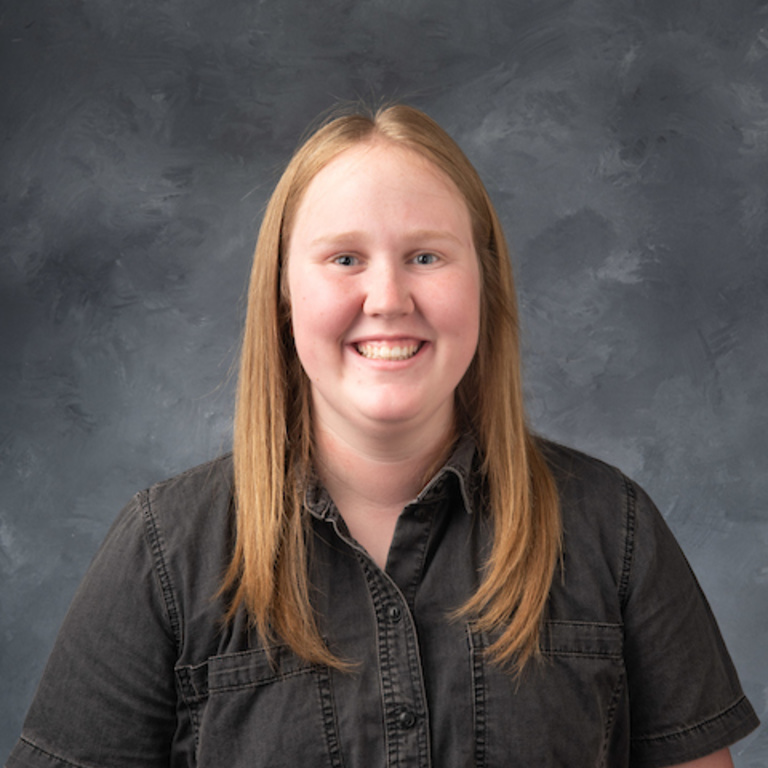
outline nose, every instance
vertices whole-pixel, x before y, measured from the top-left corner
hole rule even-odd
[[[365,313],[374,316],[393,317],[410,313],[414,310],[414,301],[408,277],[399,265],[387,263],[381,265],[376,269],[370,270],[367,276],[364,308]]]

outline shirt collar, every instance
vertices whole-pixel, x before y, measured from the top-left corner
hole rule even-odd
[[[475,458],[477,451],[475,440],[470,435],[464,435],[458,441],[448,460],[426,485],[411,504],[429,503],[442,496],[451,474],[457,479],[465,510],[470,515],[476,510],[479,487],[479,473],[474,470]],[[325,520],[336,516],[338,512],[330,495],[314,475],[308,482],[305,494],[305,507],[314,517]]]

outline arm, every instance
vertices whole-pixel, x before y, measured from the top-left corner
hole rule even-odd
[[[675,766],[672,768],[733,768],[733,763],[731,758],[729,749],[726,748],[717,752],[696,760]]]
[[[732,768],[731,756],[724,748],[747,735],[759,722],[742,689],[711,610],[678,544],[661,516],[643,491],[634,485],[632,490],[627,526],[632,535],[626,578],[627,590],[623,616],[625,624],[625,649],[632,728],[632,757],[639,764],[685,766],[689,768]],[[690,762],[690,756],[708,755]]]
[[[91,766],[165,768],[170,764],[170,751],[176,725],[176,695],[173,671],[176,649],[151,551],[146,539],[140,502],[137,496],[118,518],[84,578],[65,619],[26,720],[22,736],[7,763],[8,768],[87,765]]]

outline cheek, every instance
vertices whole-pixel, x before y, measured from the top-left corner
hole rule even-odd
[[[463,279],[447,281],[444,285],[440,286],[434,304],[439,309],[441,325],[446,331],[459,338],[465,345],[475,347],[479,336],[480,318],[480,295],[479,278],[470,273],[464,275]]]
[[[318,342],[318,338],[311,332],[312,324],[306,322],[301,313],[293,313],[293,341],[297,357],[302,369],[310,381],[316,383],[324,378],[324,366],[323,361],[328,359],[327,350]]]
[[[459,339],[458,345],[460,359],[456,361],[465,371],[470,365],[476,353],[479,340],[481,320],[481,308],[479,287],[473,291],[471,280],[467,282],[469,290],[465,290],[453,298],[462,309],[454,313],[454,327]]]
[[[341,343],[354,316],[349,305],[333,286],[310,274],[291,280],[291,318],[294,341],[299,359],[308,375],[312,376],[325,362],[331,362],[334,353],[341,350]]]
[[[291,315],[294,332],[294,336],[298,338],[314,339],[316,343],[326,341],[337,335],[344,326],[342,309],[332,296],[317,287],[315,289],[293,298]]]
[[[304,281],[289,268],[287,282],[290,311],[291,330],[296,351],[300,362],[305,371],[309,374],[312,364],[311,357],[314,344],[312,337],[313,320],[307,287]]]
[[[468,368],[472,361],[477,350],[479,339],[480,325],[479,304],[475,303],[472,314],[466,314],[463,326],[460,331],[461,335],[461,346],[464,367]]]

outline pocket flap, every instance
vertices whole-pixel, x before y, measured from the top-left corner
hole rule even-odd
[[[568,655],[607,658],[621,658],[623,646],[623,627],[619,624],[588,622],[546,621],[541,632],[541,648],[543,653],[554,655]]]

